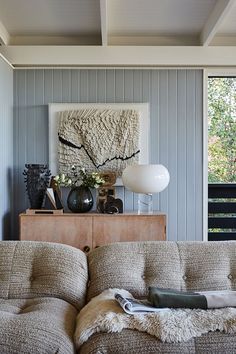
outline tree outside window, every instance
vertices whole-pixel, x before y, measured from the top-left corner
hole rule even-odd
[[[236,183],[236,78],[232,77],[210,77],[208,80],[208,183]]]

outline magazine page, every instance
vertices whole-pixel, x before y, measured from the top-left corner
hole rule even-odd
[[[156,312],[165,311],[170,309],[167,308],[157,308],[152,306],[146,301],[137,300],[132,298],[126,298],[121,295],[122,294],[116,293],[115,296],[115,298],[125,312],[129,314],[141,313]]]

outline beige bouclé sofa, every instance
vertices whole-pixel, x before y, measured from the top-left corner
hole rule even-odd
[[[77,315],[83,306],[94,297],[109,288],[116,288],[125,289],[139,299],[147,296],[149,286],[156,286],[181,290],[223,290],[227,289],[236,290],[236,242],[129,242],[112,244],[95,249],[86,256],[82,251],[69,246],[51,243],[19,241],[1,241],[0,248],[0,354],[31,353],[60,354],[75,353],[74,336]],[[214,332],[180,343],[163,343],[154,337],[146,333],[126,329],[118,333],[96,333],[85,343],[81,346],[79,352],[83,354],[92,353],[102,354],[145,353],[222,353],[236,353],[236,336],[218,332]]]
[[[75,320],[78,312],[85,303],[88,277],[87,260],[84,253],[72,247],[58,244],[26,241],[0,241],[0,354],[69,354],[74,353],[74,347],[73,336],[75,328]]]

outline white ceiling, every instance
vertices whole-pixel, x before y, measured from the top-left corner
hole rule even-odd
[[[113,1],[108,2],[108,22],[109,34],[114,35],[125,36],[130,35],[135,36],[144,35],[148,36],[175,35],[195,35],[199,34],[215,4],[217,0],[167,0],[163,1],[149,0],[140,0],[132,1],[128,0]]]
[[[42,36],[53,35],[63,35],[68,36],[73,35],[91,35],[100,33],[100,10],[98,1],[88,0],[5,0],[0,0],[0,18],[2,23],[11,36],[17,36],[38,35]]]
[[[168,46],[185,45],[201,46],[206,45],[236,45],[236,0],[0,0],[0,37],[2,45],[85,45],[127,45],[131,46],[140,45]]]

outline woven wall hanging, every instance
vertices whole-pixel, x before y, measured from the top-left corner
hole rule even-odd
[[[59,170],[61,173],[70,174],[72,164],[80,168],[84,168],[88,171],[112,171],[116,172],[117,177],[121,176],[122,172],[127,165],[139,162],[140,153],[139,146],[139,136],[140,132],[139,125],[139,114],[136,110],[128,109],[112,110],[114,109],[80,109],[82,110],[66,111],[60,112],[60,121],[58,131],[58,136],[59,140],[58,147],[58,158]]]

